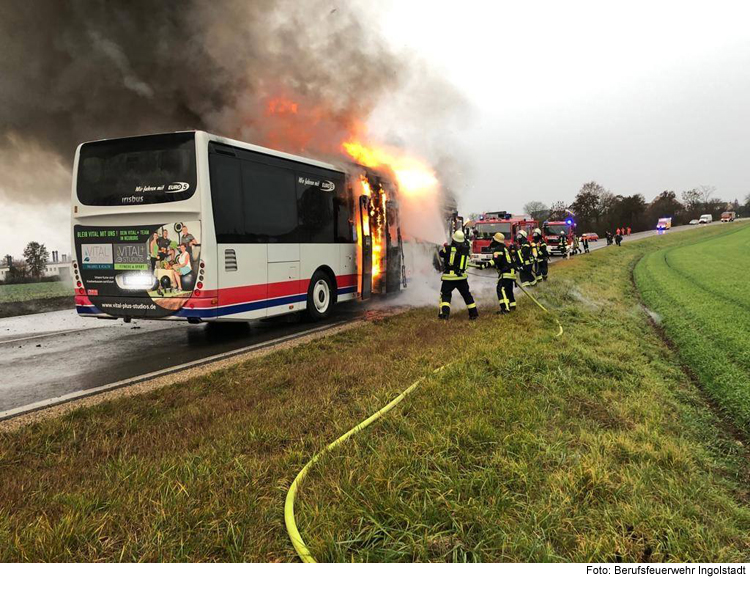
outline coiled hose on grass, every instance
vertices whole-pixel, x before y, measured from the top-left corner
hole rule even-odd
[[[386,405],[331,443],[311,458],[297,475],[291,485],[287,493],[284,508],[284,518],[287,531],[293,546],[298,555],[303,562],[310,563],[317,562],[302,538],[296,524],[294,512],[294,503],[299,486],[310,470],[324,455],[336,448],[353,436],[381,418],[401,402],[425,380],[427,376],[422,376]],[[559,327],[558,337],[563,334],[563,328],[556,316],[549,311],[529,293],[519,285],[523,292],[540,308],[555,319]],[[432,375],[438,374],[456,362],[451,362],[433,370]]]

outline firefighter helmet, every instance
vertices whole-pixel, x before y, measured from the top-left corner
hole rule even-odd
[[[504,234],[499,232],[498,232],[494,234],[493,239],[497,242],[504,242],[505,238]]]
[[[533,232],[534,235],[541,235],[541,230],[539,228],[535,228]]]
[[[521,230],[518,232],[518,236],[525,238],[527,237],[527,233],[523,230]]]
[[[452,235],[452,239],[456,242],[463,242],[465,241],[465,237],[464,232],[460,230],[456,230]]]

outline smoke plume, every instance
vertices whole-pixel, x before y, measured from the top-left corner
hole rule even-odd
[[[384,93],[393,90],[408,71],[406,63],[387,50],[351,4],[317,0],[302,3],[291,0],[129,1],[70,0],[66,2],[23,2],[0,0],[0,155],[5,163],[22,154],[35,154],[30,166],[4,167],[2,185],[10,199],[50,199],[49,191],[27,191],[23,181],[12,178],[45,175],[51,166],[56,179],[59,167],[70,168],[77,143],[94,139],[197,128],[290,151],[320,156],[337,153],[342,139],[358,131]],[[56,199],[67,198],[68,189]]]

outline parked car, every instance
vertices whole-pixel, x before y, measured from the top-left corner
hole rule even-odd
[[[588,238],[589,241],[594,242],[598,241],[598,234],[596,233],[590,232],[592,233],[583,233],[582,236]]]
[[[697,225],[699,224],[699,220],[697,219],[692,219],[691,221],[690,219],[689,225]]]

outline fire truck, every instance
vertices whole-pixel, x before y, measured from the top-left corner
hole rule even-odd
[[[666,230],[671,228],[672,226],[672,218],[670,217],[666,217],[664,218],[659,218],[657,225],[657,230]]]
[[[471,260],[475,262],[491,260],[490,244],[495,233],[501,232],[505,237],[505,244],[509,245],[513,242],[520,231],[524,230],[530,239],[534,229],[538,227],[538,222],[525,216],[514,216],[510,213],[503,211],[483,213],[475,223],[472,230],[472,245]]]
[[[574,242],[575,230],[576,224],[571,218],[564,221],[544,221],[542,228],[543,238],[547,244],[549,252],[551,256],[565,256],[567,250],[562,245],[561,237],[565,236],[567,249],[569,252]]]

